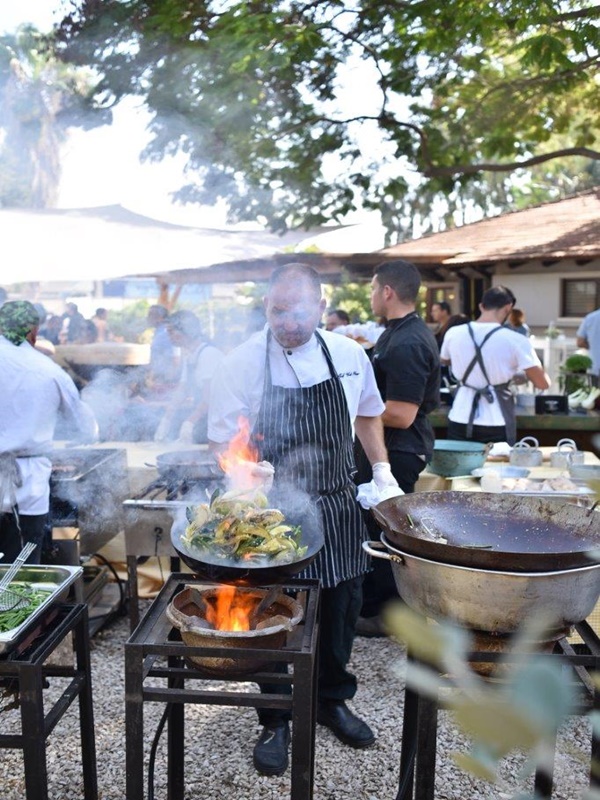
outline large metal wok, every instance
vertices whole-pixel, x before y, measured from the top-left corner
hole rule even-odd
[[[197,450],[186,450],[182,451],[172,451],[158,455],[156,459],[156,466],[160,476],[172,481],[187,480],[214,480],[225,477],[223,472],[213,457],[205,451]]]
[[[600,564],[585,567],[547,572],[522,572],[474,569],[418,557],[394,547],[382,533],[381,542],[365,542],[363,547],[370,555],[390,561],[398,592],[407,605],[425,616],[439,620],[450,619],[464,627],[496,634],[506,634],[515,632],[529,616],[535,615],[542,618],[550,629],[563,630],[586,619],[594,608],[600,594]]]
[[[180,517],[174,521],[171,531],[171,538],[173,546],[181,558],[199,578],[215,582],[242,584],[252,586],[262,586],[280,583],[304,570],[316,557],[323,546],[324,541],[318,515],[309,513],[303,516],[302,520],[295,520],[286,515],[289,524],[301,524],[301,534],[300,547],[306,547],[306,552],[296,560],[285,564],[265,559],[259,562],[243,562],[211,556],[207,551],[197,551],[187,547],[181,538],[187,526],[187,519]]]
[[[567,503],[562,499],[511,496],[487,493],[473,493],[444,491],[406,495],[386,500],[373,508],[372,513],[383,529],[389,542],[404,552],[435,561],[481,569],[521,572],[539,572],[577,568],[598,563],[597,553],[600,548],[600,515],[596,512]]]

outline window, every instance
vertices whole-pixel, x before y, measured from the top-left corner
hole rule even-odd
[[[562,301],[561,316],[566,317],[582,317],[600,307],[600,279],[567,279],[562,281]]]

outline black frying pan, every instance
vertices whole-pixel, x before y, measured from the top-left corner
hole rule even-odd
[[[410,554],[441,562],[475,568],[523,572],[550,571],[574,568],[596,563],[600,560],[590,551],[600,550],[600,514],[568,503],[564,499],[512,496],[498,494],[443,491],[412,494],[386,500],[373,508],[372,512],[391,543]]]
[[[233,583],[254,586],[262,586],[280,583],[304,570],[316,557],[323,546],[324,541],[318,518],[309,515],[301,521],[301,539],[298,545],[307,547],[305,554],[296,561],[286,563],[270,562],[266,559],[257,563],[237,562],[232,559],[225,560],[217,558],[212,559],[206,551],[199,552],[187,547],[181,539],[188,522],[182,518],[175,521],[171,530],[171,538],[173,546],[181,558],[197,577],[207,580],[225,583]],[[291,524],[297,524],[288,517]]]

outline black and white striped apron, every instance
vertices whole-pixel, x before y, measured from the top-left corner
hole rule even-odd
[[[298,493],[302,498],[299,502],[307,515],[315,515],[322,527],[324,546],[315,560],[299,577],[320,578],[323,588],[331,588],[344,581],[366,572],[368,568],[367,559],[361,544],[367,537],[352,478],[354,472],[353,439],[352,425],[344,391],[323,338],[316,333],[332,377],[311,387],[287,388],[273,385],[269,356],[270,331],[267,340],[263,396],[252,436],[260,452],[260,458],[271,462],[275,468],[275,483],[269,500],[285,512],[297,505]]]

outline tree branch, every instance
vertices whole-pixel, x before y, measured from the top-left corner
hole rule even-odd
[[[425,177],[447,177],[458,174],[471,175],[481,172],[511,172],[518,169],[530,167],[553,159],[571,156],[580,156],[600,161],[600,152],[583,147],[574,147],[572,148],[565,148],[517,162],[510,162],[505,164],[489,163],[459,165],[449,166],[436,166],[431,164],[421,171]]]

